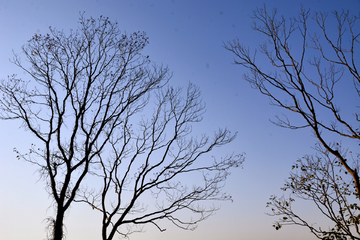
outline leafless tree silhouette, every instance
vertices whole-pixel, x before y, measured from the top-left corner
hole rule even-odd
[[[50,28],[50,33],[46,35],[35,34],[21,49],[30,66],[21,62],[19,56],[15,55],[13,62],[28,74],[31,80],[23,80],[14,75],[5,80],[1,81],[0,88],[3,96],[0,102],[2,119],[19,119],[24,127],[35,135],[37,139],[41,141],[42,146],[31,145],[30,153],[25,154],[18,152],[18,156],[38,166],[41,175],[47,183],[49,191],[55,202],[56,215],[54,221],[52,240],[59,240],[63,238],[63,227],[64,215],[71,205],[82,182],[95,163],[99,162],[98,156],[110,143],[111,138],[124,123],[125,117],[139,111],[146,106],[150,92],[162,86],[168,82],[170,76],[167,68],[150,66],[150,60],[139,52],[149,43],[145,33],[137,32],[130,34],[121,34],[116,23],[111,23],[107,18],[91,19],[87,20],[81,16],[78,30],[72,31],[67,35],[62,31]]]
[[[311,18],[310,10],[301,9],[297,17],[287,19],[283,16],[279,17],[276,9],[269,13],[265,6],[254,11],[253,17],[254,21],[253,29],[262,34],[268,39],[260,45],[258,50],[253,53],[246,47],[241,44],[239,39],[226,43],[225,48],[237,56],[233,62],[250,70],[243,76],[252,86],[270,99],[272,104],[294,114],[290,116],[277,117],[276,125],[291,129],[310,128],[322,147],[322,151],[327,157],[321,164],[340,167],[352,177],[351,188],[355,189],[356,201],[359,201],[360,188],[357,158],[350,161],[344,156],[345,152],[339,151],[338,145],[343,140],[349,143],[354,140],[356,145],[360,138],[358,106],[360,102],[341,102],[343,97],[349,95],[360,98],[360,77],[356,64],[357,58],[356,49],[359,45],[359,16],[353,16],[347,11],[335,11],[331,14],[318,12]],[[348,235],[342,235],[344,229],[340,230],[336,226],[332,236],[325,231],[321,232],[329,238],[336,236],[340,238]],[[304,167],[312,169],[312,165],[320,158],[312,156]],[[345,93],[341,91],[343,85],[353,85],[352,91]],[[287,215],[273,197],[275,205],[281,213]],[[314,34],[309,34],[309,28],[318,27]],[[348,223],[348,227],[356,225],[357,229],[358,221]],[[325,175],[324,183],[329,184],[327,188],[331,186]],[[314,233],[314,229],[310,226],[305,224]],[[332,155],[336,160],[330,159]],[[336,193],[346,194],[340,191]],[[291,219],[289,215],[284,217]],[[315,203],[319,200],[313,199]],[[307,175],[298,175],[304,177]],[[325,151],[329,152],[330,156]]]
[[[221,191],[230,169],[242,165],[243,155],[228,155],[220,159],[207,159],[203,157],[217,146],[221,146],[231,142],[235,136],[225,129],[217,131],[212,139],[203,134],[199,139],[190,136],[192,129],[192,124],[201,121],[204,107],[199,98],[200,94],[198,88],[190,84],[184,97],[180,88],[172,88],[162,89],[157,92],[154,111],[150,119],[141,119],[137,126],[132,125],[132,116],[126,117],[120,133],[110,139],[112,154],[110,158],[105,160],[99,152],[101,169],[94,174],[104,180],[102,189],[98,191],[85,189],[79,197],[77,201],[88,203],[93,208],[102,212],[102,239],[107,240],[113,239],[116,233],[126,237],[132,232],[141,231],[143,224],[153,224],[161,231],[165,230],[161,226],[161,220],[166,219],[182,229],[194,229],[197,223],[204,220],[218,209],[212,205],[200,204],[207,200],[232,200],[230,196]]]
[[[200,102],[200,92],[193,84],[189,85],[186,96],[181,96],[181,90],[166,86],[171,76],[167,67],[156,66],[141,52],[148,43],[145,33],[135,32],[131,34],[121,33],[117,24],[102,16],[98,19],[86,19],[81,14],[78,30],[71,30],[69,34],[50,28],[50,33],[46,35],[35,34],[22,49],[28,63],[22,64],[19,56],[15,55],[13,62],[28,74],[31,80],[24,80],[14,75],[0,82],[0,90],[3,96],[0,102],[1,118],[8,120],[20,120],[23,127],[30,131],[40,141],[40,146],[32,145],[29,153],[23,153],[16,150],[18,157],[38,166],[40,174],[47,184],[47,188],[54,201],[55,218],[48,218],[50,239],[59,240],[64,238],[63,226],[65,213],[74,201],[100,200],[100,205],[90,202],[92,206],[103,212],[103,239],[112,239],[122,225],[152,223],[159,227],[155,220],[168,219],[180,227],[189,228],[210,215],[217,208],[199,207],[194,204],[203,200],[223,200],[228,198],[227,194],[221,195],[221,188],[230,168],[240,165],[243,159],[242,155],[229,155],[220,160],[209,161],[205,159],[198,161],[200,157],[214,148],[231,142],[237,134],[231,134],[227,129],[217,131],[212,141],[204,135],[199,138],[191,137],[191,123],[200,121],[205,106]],[[154,212],[148,212],[137,204],[143,195],[156,196],[158,200]],[[94,177],[104,183],[100,195],[87,190],[84,179]],[[194,220],[182,221],[174,212],[185,209],[201,216]],[[185,174],[203,182],[190,187],[185,184],[180,184],[180,176]],[[151,109],[155,109],[153,116],[146,115]],[[134,212],[136,217],[128,218]],[[132,198],[128,198],[132,192]]]

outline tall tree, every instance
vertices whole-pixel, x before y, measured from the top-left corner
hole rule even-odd
[[[21,62],[19,56],[15,55],[13,62],[29,75],[30,80],[23,80],[14,75],[0,82],[0,89],[3,96],[0,101],[1,119],[19,119],[24,127],[32,133],[41,142],[41,146],[32,145],[29,155],[18,152],[18,157],[38,166],[42,177],[46,181],[49,192],[55,202],[56,216],[50,221],[51,239],[60,240],[64,237],[63,227],[64,215],[72,203],[85,177],[92,169],[94,164],[99,161],[98,156],[111,143],[111,139],[125,123],[126,117],[140,111],[145,107],[148,102],[149,95],[153,90],[161,87],[167,83],[170,77],[168,68],[151,66],[147,56],[142,56],[141,51],[149,42],[144,32],[136,32],[129,34],[121,33],[116,23],[111,22],[106,18],[86,19],[81,15],[78,29],[67,34],[62,31],[50,28],[49,34],[45,35],[35,34],[22,48],[22,52],[29,64]]]
[[[360,97],[360,77],[356,63],[358,59],[356,52],[359,45],[359,16],[353,16],[347,11],[334,11],[329,19],[329,13],[315,13],[313,18],[310,18],[310,10],[301,9],[297,17],[288,19],[278,16],[276,9],[270,12],[265,7],[255,10],[253,15],[254,23],[253,29],[265,36],[267,40],[259,46],[260,56],[265,56],[260,60],[266,60],[260,63],[257,51],[253,53],[246,47],[241,44],[239,39],[226,43],[225,48],[236,55],[234,63],[242,66],[250,71],[243,78],[263,94],[269,97],[272,104],[294,114],[288,116],[278,117],[274,123],[282,127],[293,129],[310,128],[322,147],[322,151],[331,154],[320,164],[332,166],[336,163],[340,163],[340,167],[351,176],[350,189],[354,189],[356,201],[359,201],[360,191],[359,175],[357,162],[358,156],[350,161],[346,156],[346,151],[340,151],[338,143],[344,142],[348,146],[341,146],[346,149],[358,144],[360,139],[358,101],[349,101],[344,103],[344,96]],[[334,227],[332,236],[343,237],[353,237]],[[312,169],[313,163],[320,159],[314,156],[303,169]],[[340,89],[345,85],[354,87],[345,93]],[[331,184],[323,173],[323,182],[328,188]],[[315,34],[309,34],[309,28],[317,27]],[[346,192],[341,191],[342,197],[347,198]],[[325,192],[326,195],[330,198],[329,192]],[[328,174],[332,173],[330,168]],[[290,216],[285,216],[288,220]]]
[[[200,157],[214,148],[231,142],[236,136],[226,129],[217,131],[212,141],[204,135],[199,139],[190,137],[191,123],[200,121],[204,106],[199,99],[200,95],[199,90],[190,83],[185,97],[181,97],[181,90],[165,86],[171,77],[168,68],[153,65],[147,56],[140,54],[149,41],[144,32],[136,32],[131,34],[121,33],[117,24],[102,16],[98,19],[86,19],[81,15],[78,29],[67,34],[51,28],[48,35],[35,34],[21,50],[29,64],[23,64],[17,54],[12,61],[29,75],[30,80],[24,80],[14,75],[0,82],[0,90],[3,96],[0,102],[1,118],[8,120],[20,120],[23,126],[37,138],[40,145],[32,144],[29,154],[17,151],[18,157],[38,166],[41,177],[45,180],[49,193],[54,200],[56,216],[50,219],[49,239],[60,240],[64,238],[63,226],[65,213],[74,201],[86,201],[92,192],[86,191],[85,177],[98,176],[103,183],[101,194],[101,207],[91,204],[103,212],[103,239],[112,239],[120,226],[130,223],[135,224],[144,224],[150,222],[157,226],[156,220],[166,218],[183,228],[187,228],[206,218],[217,209],[196,207],[195,203],[204,200],[227,200],[229,195],[222,195],[221,188],[231,167],[239,166],[243,160],[242,155],[229,155],[220,160],[199,162]],[[155,211],[129,220],[127,215],[145,212],[138,204],[148,192],[159,197]],[[181,185],[177,176],[186,174],[203,179],[204,185],[187,188],[185,184]],[[201,216],[196,220],[182,221],[173,213],[182,209],[187,209]],[[143,118],[145,109],[156,109],[150,119]],[[111,197],[112,190],[116,191],[115,204],[107,202]],[[133,191],[133,197],[128,200],[129,192],[125,193],[128,189]],[[151,100],[155,96],[155,106]],[[121,217],[117,218],[119,212]]]
[[[93,173],[104,181],[101,189],[84,189],[76,201],[88,203],[92,208],[102,212],[102,240],[112,240],[116,234],[126,237],[133,232],[140,231],[145,224],[154,224],[160,231],[164,231],[161,220],[168,220],[178,227],[184,229],[194,229],[199,221],[204,220],[218,209],[212,205],[207,205],[204,201],[225,200],[231,200],[231,196],[221,191],[230,169],[241,165],[244,156],[231,154],[219,159],[213,157],[209,159],[203,158],[216,147],[230,143],[236,136],[226,129],[221,129],[215,133],[212,139],[205,135],[198,138],[190,136],[193,124],[201,121],[204,107],[200,100],[200,93],[197,87],[191,84],[187,88],[186,94],[182,94],[181,89],[169,87],[158,91],[155,100],[154,111],[150,119],[142,117],[136,126],[130,124],[135,122],[130,115],[126,116],[120,132],[109,140],[112,148],[112,154],[108,160],[99,152],[101,169]]]

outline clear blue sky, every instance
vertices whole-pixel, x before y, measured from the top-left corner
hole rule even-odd
[[[182,86],[191,81],[200,87],[207,109],[203,123],[197,130],[201,132],[226,126],[231,130],[239,132],[238,138],[231,144],[220,150],[224,152],[246,152],[246,161],[243,169],[235,169],[227,182],[226,190],[233,195],[234,202],[221,202],[221,211],[203,223],[193,232],[180,230],[173,226],[169,226],[167,232],[161,233],[152,226],[145,228],[146,232],[131,235],[131,240],[203,240],[295,240],[316,239],[307,230],[297,227],[285,227],[279,231],[273,230],[272,225],[275,219],[266,215],[266,202],[271,194],[283,194],[279,189],[287,177],[293,162],[310,151],[315,141],[309,130],[294,131],[278,128],[268,121],[282,111],[269,105],[267,98],[262,96],[241,78],[245,70],[232,64],[233,56],[222,47],[223,42],[239,37],[242,42],[252,48],[264,40],[251,29],[252,19],[250,18],[252,11],[266,2],[268,9],[276,8],[287,17],[294,16],[300,8],[300,3],[314,11],[328,11],[345,9],[360,12],[360,0],[310,0],[306,1],[290,0],[278,0],[264,1],[254,0],[220,1],[178,0],[169,1],[91,0],[0,0],[0,79],[14,73],[25,77],[24,73],[8,61],[13,55],[12,51],[19,53],[21,47],[35,33],[46,34],[49,26],[65,30],[76,29],[79,13],[85,11],[85,16],[95,18],[102,15],[118,22],[121,29],[128,32],[145,31],[151,40],[145,51],[156,62],[168,65],[173,72],[172,84]],[[35,167],[26,162],[16,160],[12,148],[27,149],[34,139],[15,122],[0,122],[1,137],[0,143],[0,239],[9,240],[36,240],[45,238],[45,217],[54,215],[50,199],[45,191],[44,182],[39,181]],[[100,215],[85,206],[74,203],[66,219],[67,240],[85,239],[90,240],[100,239]],[[321,222],[310,205],[298,202],[297,207],[306,214]]]

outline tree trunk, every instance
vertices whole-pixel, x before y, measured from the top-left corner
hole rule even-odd
[[[52,240],[63,240],[64,235],[63,230],[63,225],[65,209],[61,208],[63,207],[58,207],[58,209],[55,222],[54,221],[53,232]]]

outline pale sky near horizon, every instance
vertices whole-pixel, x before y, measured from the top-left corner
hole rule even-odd
[[[360,0],[302,0],[239,0],[235,1],[217,0],[174,0],[170,1],[150,0],[136,1],[126,0],[0,0],[0,80],[14,73],[25,77],[22,71],[9,62],[14,53],[21,53],[21,47],[36,33],[47,34],[49,26],[66,31],[77,28],[79,12],[85,12],[85,16],[97,18],[101,15],[118,22],[121,29],[127,32],[145,31],[150,39],[150,43],[145,50],[155,63],[168,65],[173,73],[172,85],[186,86],[189,81],[200,87],[207,109],[199,132],[225,127],[238,132],[238,136],[235,141],[221,149],[219,153],[235,152],[247,154],[243,168],[234,169],[224,189],[233,196],[234,202],[220,202],[221,208],[216,214],[200,224],[195,231],[184,231],[170,225],[165,232],[161,233],[152,226],[145,227],[146,233],[136,233],[130,236],[130,240],[221,240],[311,240],[316,238],[309,233],[307,229],[299,227],[284,227],[277,232],[272,226],[276,218],[267,216],[266,203],[271,194],[282,195],[280,190],[294,162],[305,154],[310,153],[316,140],[308,129],[293,131],[274,126],[269,120],[283,111],[270,105],[268,99],[252,88],[241,78],[246,70],[232,64],[234,56],[223,48],[223,43],[238,38],[246,45],[253,49],[265,39],[252,30],[252,11],[263,6],[264,1],[268,9],[278,8],[279,14],[288,17],[296,15],[301,5],[314,11],[330,11],[344,9],[359,14],[360,10]],[[9,240],[32,240],[45,239],[45,219],[55,213],[51,207],[51,199],[45,191],[45,183],[38,178],[35,166],[15,158],[14,147],[28,149],[34,138],[22,129],[19,122],[1,122],[0,128],[2,133],[0,148],[0,239]],[[67,240],[85,239],[90,240],[100,239],[101,221],[99,214],[80,204],[73,204],[65,221],[67,232]],[[306,215],[316,220],[321,220],[310,204],[300,202],[295,206]]]

